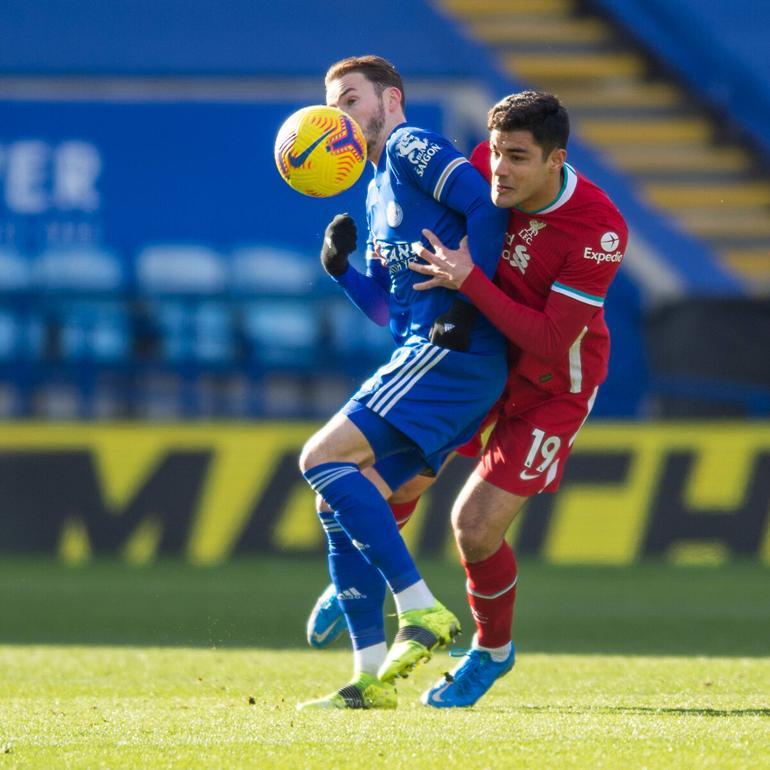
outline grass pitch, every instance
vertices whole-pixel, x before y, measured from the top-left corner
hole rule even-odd
[[[296,713],[295,703],[334,690],[349,678],[349,656],[343,645],[328,652],[303,650],[303,618],[324,580],[323,563],[259,560],[203,570],[180,564],[161,564],[141,569],[104,563],[71,570],[48,562],[4,562],[0,571],[0,768],[404,768],[767,768],[770,755],[770,570],[744,563],[716,569],[679,568],[651,564],[627,569],[559,568],[523,563],[516,627],[518,666],[472,710],[442,712],[420,706],[418,696],[451,662],[443,652],[399,686],[400,706],[396,712]],[[462,607],[462,579],[452,565],[432,564],[424,569],[435,590],[454,606]]]

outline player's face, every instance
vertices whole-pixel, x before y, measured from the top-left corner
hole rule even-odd
[[[362,129],[367,142],[367,152],[371,156],[384,139],[383,135],[386,119],[385,103],[383,94],[378,93],[375,85],[362,74],[354,71],[328,83],[326,94],[326,102],[328,106],[337,107],[358,122]]]
[[[561,171],[566,155],[565,149],[555,149],[545,157],[541,147],[535,143],[532,133],[527,130],[505,131],[493,130],[490,134],[492,184],[492,199],[495,205],[502,208],[516,207],[528,211],[535,211],[546,206],[557,197],[561,184]]]

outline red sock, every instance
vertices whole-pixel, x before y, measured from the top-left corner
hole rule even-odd
[[[511,641],[511,630],[516,592],[517,566],[514,553],[505,540],[494,554],[481,562],[471,563],[463,562],[467,578],[466,588],[468,599],[477,628],[477,642],[480,646],[492,648],[500,647]]]
[[[416,499],[403,503],[389,503],[392,512],[398,526],[399,530],[406,524],[413,513],[420,499],[418,496]]]

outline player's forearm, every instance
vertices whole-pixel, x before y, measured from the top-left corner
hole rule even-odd
[[[350,264],[346,272],[334,279],[342,286],[346,294],[353,304],[357,307],[371,320],[379,326],[387,326],[389,319],[388,293],[382,288],[374,277],[360,273]]]
[[[522,349],[533,354],[546,361],[555,360],[566,354],[569,348],[595,313],[597,309],[558,297],[549,301],[544,311],[535,310],[515,301],[494,284],[478,269],[474,269],[459,288],[501,332],[505,337]]]

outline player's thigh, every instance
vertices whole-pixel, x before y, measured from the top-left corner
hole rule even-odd
[[[508,529],[528,498],[510,492],[489,482],[480,475],[477,468],[470,476],[463,487],[453,507],[452,514],[452,523],[457,543],[463,557],[469,561],[479,561],[493,554],[504,537]]]
[[[371,465],[374,459],[372,448],[365,435],[344,414],[338,413],[333,417],[305,443],[300,456],[300,468],[303,472],[317,465],[327,462],[348,462],[357,464],[364,467]]]

